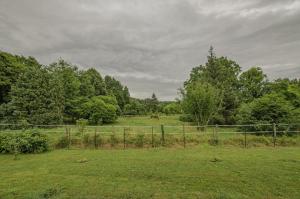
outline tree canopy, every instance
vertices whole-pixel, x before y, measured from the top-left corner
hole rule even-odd
[[[193,116],[195,122],[199,122],[205,125],[205,121],[210,121],[210,123],[229,124],[242,123],[242,124],[265,123],[284,123],[299,122],[300,114],[300,99],[299,101],[300,92],[299,79],[292,80],[288,79],[278,79],[274,81],[268,81],[267,77],[260,67],[253,67],[242,73],[240,66],[236,62],[225,57],[217,57],[211,46],[205,65],[198,66],[192,69],[189,79],[184,84],[183,92],[184,112]],[[220,106],[218,110],[208,108],[214,100],[210,100],[214,89],[220,90],[217,98],[221,100]],[[198,118],[206,118],[203,122]],[[209,100],[202,104],[204,99]],[[204,89],[210,87],[210,91]],[[209,114],[204,112],[208,110]],[[204,107],[205,103],[208,107]],[[211,118],[207,116],[213,115]],[[199,114],[196,118],[196,114]]]
[[[0,95],[0,120],[3,122],[17,122],[24,120],[33,124],[57,124],[65,122],[74,124],[76,120],[81,118],[86,119],[92,124],[105,123],[114,122],[118,115],[122,114],[125,105],[129,103],[130,94],[128,88],[112,77],[108,76],[103,79],[101,75],[96,69],[92,68],[85,70],[80,70],[75,66],[61,59],[47,66],[43,66],[37,62],[34,58],[13,55],[5,52],[0,52],[0,86],[1,90]]]

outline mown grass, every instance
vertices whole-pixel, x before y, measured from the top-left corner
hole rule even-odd
[[[184,149],[180,148],[133,149],[121,150],[56,150],[42,154],[19,155],[19,160],[13,160],[13,155],[0,155],[0,198],[8,199],[13,198],[250,198],[300,198],[300,148],[296,147],[273,148],[269,147],[244,149],[235,147],[213,147],[205,145],[203,146]]]

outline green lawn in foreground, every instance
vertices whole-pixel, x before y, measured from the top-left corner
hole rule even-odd
[[[166,149],[162,148],[152,149],[104,150],[56,150],[42,154],[19,155],[20,160],[13,160],[13,155],[0,155],[0,198],[132,198],[265,198],[300,198],[300,148],[285,147],[273,148],[269,147],[244,149],[235,147],[218,147],[203,146],[194,148],[180,149]]]

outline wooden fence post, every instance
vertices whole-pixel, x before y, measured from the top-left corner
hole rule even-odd
[[[276,144],[276,135],[277,137],[276,133],[277,135],[276,125],[277,124],[273,123],[273,144],[275,148]]]
[[[186,141],[185,130],[185,126],[183,122],[183,139],[184,149],[186,146]]]
[[[161,125],[161,138],[162,146],[166,145],[165,144],[165,136],[164,125]]]

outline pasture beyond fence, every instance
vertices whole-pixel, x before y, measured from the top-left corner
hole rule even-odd
[[[107,126],[61,125],[44,125],[0,124],[0,133],[14,133],[30,131],[36,131],[47,135],[50,145],[54,148],[119,148],[156,147],[164,146],[165,147],[173,146],[180,147],[186,147],[192,145],[202,144],[206,143],[212,145],[235,145],[243,147],[260,146],[300,146],[300,124],[262,124],[240,125],[210,125],[202,126],[180,125],[172,126],[168,125],[146,126]]]

